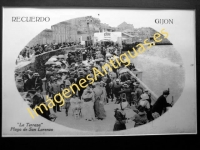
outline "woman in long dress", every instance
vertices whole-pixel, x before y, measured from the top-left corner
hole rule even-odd
[[[104,94],[103,90],[100,86],[100,84],[101,83],[97,82],[94,89],[93,88],[95,101],[94,103],[95,117],[100,120],[103,120],[106,116],[105,110],[104,107],[104,97],[103,93]]]
[[[83,105],[83,109],[82,113],[83,111],[83,115],[85,119],[85,120],[90,121],[95,120],[95,116],[93,106],[94,108],[94,99],[95,101],[94,96],[93,90],[92,90],[90,85],[88,85],[86,89],[84,91],[82,95],[81,100],[85,101],[84,102]]]
[[[105,85],[106,83],[102,81],[101,80],[100,85],[103,91],[102,98],[104,102],[104,104],[107,104],[108,103],[106,89],[105,90]]]

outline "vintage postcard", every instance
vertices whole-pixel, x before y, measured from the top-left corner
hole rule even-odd
[[[2,77],[3,81],[2,116],[2,137],[34,136],[104,136],[157,135],[180,134],[197,134],[196,61],[195,20],[195,10],[160,10],[109,9],[47,8],[5,8],[3,10],[3,22]]]

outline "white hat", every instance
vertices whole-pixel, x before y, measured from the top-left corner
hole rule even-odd
[[[150,98],[149,97],[146,93],[145,93],[141,95],[141,98],[145,100]]]
[[[120,79],[116,79],[116,81],[120,81]]]

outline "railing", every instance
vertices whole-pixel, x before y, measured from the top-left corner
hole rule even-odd
[[[140,84],[140,85],[143,89],[147,89],[149,92],[150,94],[151,92],[151,100],[152,100],[151,104],[153,104],[157,101],[158,97],[152,90],[139,79],[132,71],[129,71],[130,74],[136,78],[136,79]]]

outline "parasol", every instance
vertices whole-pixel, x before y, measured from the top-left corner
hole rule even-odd
[[[65,58],[65,56],[63,55],[58,55],[58,58]]]
[[[55,65],[55,62],[51,61],[48,61],[44,64],[47,65]]]
[[[55,62],[56,65],[61,65],[63,63],[59,62]]]
[[[47,61],[52,61],[53,62],[57,61],[57,58],[51,58]]]
[[[66,72],[66,73],[70,71],[66,69],[61,69],[58,71],[58,73],[62,72],[60,73]]]
[[[57,56],[55,55],[50,58],[57,58]]]

